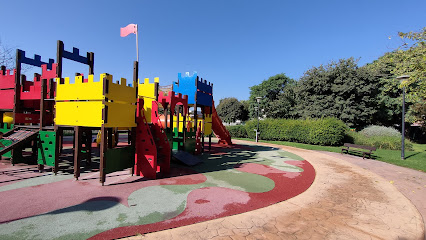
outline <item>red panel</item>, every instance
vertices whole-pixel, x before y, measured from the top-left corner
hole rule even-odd
[[[18,124],[28,123],[32,123],[36,124],[40,122],[40,115],[38,114],[29,114],[19,113],[15,113],[15,123]],[[50,114],[46,114],[46,123],[52,123],[53,121],[53,116]]]
[[[181,93],[175,94],[175,92],[173,91],[169,91],[167,97],[166,95],[165,97],[163,92],[159,92],[158,101],[160,103],[164,106],[166,106],[166,104],[170,105],[170,111],[173,112],[174,112],[175,107],[178,103],[179,104],[184,106],[184,111],[183,115],[185,115],[187,114],[188,104],[188,97],[189,96],[185,95],[183,97]]]
[[[50,79],[54,79],[58,77],[57,74],[57,68],[58,64],[57,63],[53,63],[52,66],[52,70],[47,70],[47,65],[43,65],[41,66],[42,70],[42,74],[41,79],[47,79],[47,94],[46,99],[50,92]],[[56,82],[53,82],[53,88],[55,91],[56,87]]]
[[[6,90],[0,90],[0,109],[13,109],[14,107],[14,99],[15,93],[14,89],[10,89]]]
[[[135,174],[138,176],[143,176],[152,179],[156,179],[157,165],[157,151],[155,143],[148,124],[144,115],[143,104],[143,100],[139,98],[137,109],[137,124],[136,143],[135,166]]]
[[[152,118],[151,133],[154,135],[155,143],[158,149],[158,158],[162,160],[158,165],[157,171],[166,174],[170,172],[171,149],[171,148],[164,129],[160,120],[158,112],[158,102],[153,100],[152,105]]]
[[[7,71],[0,70],[0,89],[7,89],[14,88],[15,84],[15,78],[16,70],[14,69],[12,74],[10,74],[10,70],[5,70]]]
[[[20,99],[23,100],[40,100],[41,98],[41,77],[39,74],[35,74],[33,81],[25,81],[22,83],[21,90],[21,94]]]
[[[47,65],[42,65],[42,75],[36,74],[34,78],[33,82],[27,81],[24,82],[22,87],[21,94],[21,100],[40,100],[41,98],[41,79],[46,79],[47,81],[47,92],[45,98],[48,98],[50,89],[50,79],[53,79],[57,77],[56,68],[57,68],[57,64],[52,64],[52,70],[47,70]],[[55,84],[57,83],[52,83]],[[40,108],[35,108],[38,109]]]

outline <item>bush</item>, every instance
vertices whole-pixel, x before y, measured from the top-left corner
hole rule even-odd
[[[348,133],[350,139],[351,138],[352,139],[354,144],[360,145],[373,146],[379,149],[400,150],[402,146],[401,140],[401,136],[397,137],[398,136],[373,136],[369,137],[365,135],[361,132],[352,132]],[[413,145],[407,138],[405,141],[405,149],[408,150],[413,150]]]
[[[248,137],[247,132],[244,126],[242,125],[237,125],[233,126],[228,126],[226,127],[229,132],[231,136],[231,137],[240,138],[246,138]]]
[[[335,118],[324,118],[320,119],[309,119],[305,120],[297,119],[299,120],[289,119],[266,119],[259,122],[260,139],[264,140],[281,141],[288,141],[320,145],[341,145],[345,136],[345,133],[348,129],[346,125],[341,121]],[[257,127],[257,120],[252,120],[247,122],[245,126],[247,134],[249,138],[255,138],[255,130]]]
[[[371,125],[361,130],[360,133],[367,137],[382,136],[394,137],[398,137],[401,138],[401,133],[397,130],[391,127],[387,127],[374,125]]]

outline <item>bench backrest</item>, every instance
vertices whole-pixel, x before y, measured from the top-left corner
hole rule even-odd
[[[344,143],[344,146],[347,147],[357,148],[371,150],[371,151],[375,151],[376,149],[376,147],[370,146],[359,145],[348,143]]]

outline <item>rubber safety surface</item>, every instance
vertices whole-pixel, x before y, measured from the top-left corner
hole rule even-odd
[[[315,178],[315,172],[311,164],[298,156],[276,148],[251,145],[235,145],[228,147],[213,145],[211,151],[198,156],[204,163],[192,167],[173,165],[171,174],[156,180],[151,180],[129,175],[129,170],[107,174],[106,186],[99,185],[99,172],[86,171],[76,182],[71,172],[63,171],[55,176],[49,172],[37,173],[37,166],[12,166],[3,161],[0,165],[0,205],[2,209],[0,216],[0,239],[113,239],[167,229],[232,215],[262,208],[293,197],[307,190]]]

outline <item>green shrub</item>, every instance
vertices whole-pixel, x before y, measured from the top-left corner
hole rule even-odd
[[[401,138],[401,133],[397,130],[391,127],[379,126],[375,125],[371,125],[361,130],[360,133],[367,137],[382,136],[397,137]]]
[[[309,119],[305,120],[297,119],[267,119],[259,121],[260,139],[264,140],[281,141],[288,141],[320,145],[338,145],[342,144],[348,127],[340,120],[333,118],[323,118],[321,119]],[[255,130],[257,127],[257,119],[246,122],[245,127],[249,138],[255,138]]]
[[[242,125],[236,125],[234,126],[228,126],[226,127],[229,132],[231,136],[231,137],[240,138],[247,138],[247,132],[244,126]]]
[[[402,145],[401,141],[401,137],[391,136],[373,136],[369,137],[360,132],[352,132],[348,133],[349,137],[354,141],[352,143],[359,145],[373,146],[379,149],[400,150]],[[405,141],[405,149],[408,150],[413,150],[413,145],[407,138]]]

